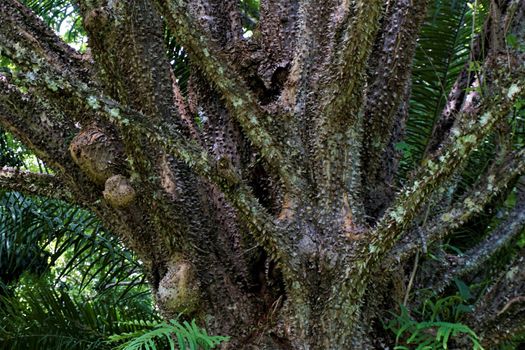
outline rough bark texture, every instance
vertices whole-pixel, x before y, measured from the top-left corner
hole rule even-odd
[[[504,46],[504,34],[513,33],[523,42],[525,19],[522,1],[502,0],[492,2],[483,54],[483,81],[486,96],[467,108],[460,108],[468,97],[462,92],[476,83],[460,76],[441,120],[437,124],[427,157],[406,186],[397,193],[393,190],[398,161],[394,146],[402,135],[410,94],[411,65],[419,31],[429,6],[426,0],[348,0],[300,1],[261,0],[260,21],[252,38],[244,38],[238,1],[137,0],[133,1],[77,0],[89,41],[90,54],[82,55],[69,47],[17,0],[0,1],[0,55],[9,59],[18,69],[0,74],[0,125],[16,135],[55,171],[55,175],[29,174],[7,169],[0,170],[0,188],[70,200],[90,209],[143,260],[159,308],[166,317],[183,313],[206,325],[208,331],[232,336],[225,348],[282,349],[364,349],[384,346],[387,339],[377,330],[383,307],[398,305],[400,294],[390,291],[417,252],[441,239],[479,213],[497,196],[507,192],[525,171],[525,151],[509,152],[461,199],[445,211],[421,220],[421,213],[431,199],[455,175],[485,138],[506,121],[517,101],[525,98],[524,53]],[[473,248],[459,266],[449,266],[440,282],[428,287],[441,290],[456,276],[482,267],[488,257],[516,235],[525,223],[520,208],[484,242]],[[520,273],[505,277],[490,289],[475,324],[489,327],[511,312],[523,321]],[[188,94],[183,96],[166,52],[165,25],[190,57]],[[499,337],[480,327],[479,332],[497,343]],[[501,327],[517,333],[518,325],[502,322]],[[488,300],[492,294],[505,296],[506,303]],[[522,257],[511,272],[523,265]]]

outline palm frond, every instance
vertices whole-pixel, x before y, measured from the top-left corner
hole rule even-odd
[[[88,287],[99,292],[107,292],[113,288],[123,299],[136,286],[143,286],[142,291],[146,290],[141,264],[132,253],[123,248],[116,238],[107,232],[93,215],[74,206],[59,201],[25,197],[18,193],[5,193],[0,199],[0,278],[7,284],[16,282],[25,271],[40,274],[52,269],[56,281],[62,281],[75,286],[79,293]]]
[[[409,171],[420,165],[431,136],[434,125],[444,108],[449,91],[468,61],[470,52],[469,48],[472,38],[480,32],[485,10],[480,1],[477,8],[472,8],[467,0],[435,0],[421,31],[413,64],[412,91],[408,121],[406,127],[406,134],[402,142],[398,144],[398,148],[403,151],[403,158],[400,167],[400,181],[404,179]]]
[[[83,29],[80,15],[76,3],[70,0],[22,0],[26,5],[38,15],[55,31],[67,42],[79,49],[83,49],[84,47],[86,34]]]
[[[212,349],[221,343],[228,340],[228,337],[218,336],[209,336],[205,330],[197,326],[195,320],[190,323],[186,321],[181,323],[176,320],[170,320],[169,323],[164,322],[156,324],[152,328],[132,333],[127,333],[110,336],[110,342],[125,342],[118,346],[115,350],[131,350],[164,349],[167,344],[171,350],[175,350],[175,338],[177,341],[178,349],[184,350],[188,348],[191,349]]]
[[[6,348],[14,350],[21,349],[52,349],[56,350],[67,349],[108,349],[112,348],[105,342],[107,337],[115,333],[134,332],[145,327],[140,325],[159,320],[151,308],[144,309],[145,301],[139,298],[122,302],[112,296],[99,296],[93,299],[73,298],[62,288],[57,289],[49,282],[43,279],[27,278],[16,291],[16,296],[0,297],[0,341]],[[144,320],[141,322],[133,323],[123,322],[127,320]]]

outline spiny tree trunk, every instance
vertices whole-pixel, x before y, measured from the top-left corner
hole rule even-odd
[[[309,0],[261,0],[259,25],[253,38],[244,38],[238,0],[76,0],[89,38],[89,53],[80,54],[61,41],[33,13],[16,0],[3,0],[0,4],[0,53],[18,68],[0,75],[0,122],[56,171],[54,175],[29,174],[7,169],[1,171],[0,184],[3,188],[68,200],[91,209],[143,260],[158,306],[166,318],[183,313],[207,325],[210,332],[232,336],[229,348],[308,349],[351,349],[380,348],[380,316],[401,300],[396,289],[408,261],[425,245],[436,242],[473,217],[511,186],[525,170],[525,151],[508,153],[478,181],[477,185],[445,213],[420,220],[432,197],[434,201],[484,138],[505,120],[517,101],[525,97],[523,52],[505,46],[505,36],[512,32],[524,44],[525,9],[521,0],[493,0],[484,34],[475,40],[483,69],[474,79],[458,77],[457,88],[468,93],[450,95],[449,107],[438,121],[425,160],[404,189],[394,191],[398,159],[394,146],[403,133],[410,90],[411,65],[420,27],[427,11],[427,0]],[[457,276],[481,265],[499,248],[489,240],[513,238],[524,222],[521,206],[503,227],[497,227],[487,242],[472,250],[465,261],[446,270],[443,278],[428,287],[438,290]],[[170,64],[164,39],[165,25],[188,53],[190,74],[187,94],[182,92]],[[481,308],[472,324],[489,326],[523,303],[519,299],[511,306],[490,305],[491,312]],[[520,283],[491,288],[502,300],[519,292]],[[501,325],[515,333],[515,323]],[[482,81],[483,93],[471,88]]]

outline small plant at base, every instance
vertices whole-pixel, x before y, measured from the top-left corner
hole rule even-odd
[[[186,321],[180,323],[175,320],[170,320],[169,323],[164,322],[156,324],[153,329],[142,330],[137,332],[114,335],[109,337],[109,342],[113,343],[125,341],[125,343],[118,345],[114,350],[139,350],[143,349],[152,350],[160,350],[159,343],[164,342],[168,342],[170,350],[176,350],[176,344],[174,339],[177,339],[178,349],[182,350],[189,349],[193,350],[200,349],[211,349],[223,342],[229,340],[229,337],[208,335],[204,329],[198,327],[193,319],[190,323]]]
[[[386,329],[393,331],[396,335],[396,343],[395,350],[406,350],[414,348],[406,346],[409,345],[416,346],[415,350],[429,350],[448,349],[448,344],[451,339],[460,335],[466,336],[472,344],[472,350],[483,350],[478,337],[473,330],[464,324],[438,321],[419,322],[413,319],[409,314],[408,309],[404,306],[400,304],[401,313],[386,325]],[[401,342],[406,345],[396,345]]]

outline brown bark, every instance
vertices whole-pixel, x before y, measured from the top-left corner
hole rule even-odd
[[[241,16],[236,1],[78,0],[93,61],[73,51],[16,0],[0,2],[0,54],[10,59],[18,68],[0,76],[0,124],[14,133],[56,171],[56,176],[1,171],[0,187],[75,201],[97,213],[108,227],[139,255],[144,264],[158,305],[166,318],[183,312],[208,327],[210,332],[231,335],[232,341],[226,347],[282,349],[360,349],[378,347],[380,306],[393,307],[401,294],[382,289],[398,282],[406,263],[420,248],[419,235],[430,245],[486,207],[494,196],[505,191],[525,171],[524,150],[511,153],[503,164],[488,171],[462,201],[457,201],[450,212],[419,220],[426,203],[456,174],[486,137],[505,120],[525,94],[523,66],[515,65],[511,74],[506,70],[507,58],[523,63],[523,53],[509,52],[502,59],[498,29],[488,42],[484,81],[490,97],[454,114],[456,128],[440,137],[439,147],[424,161],[405,188],[395,195],[392,189],[397,160],[392,147],[402,133],[410,92],[411,63],[419,30],[427,8],[427,1],[261,1],[261,20],[252,38],[242,38]],[[165,24],[188,53],[191,73],[187,97],[181,93],[170,64],[163,35]],[[524,25],[523,11],[516,1],[503,1],[491,13],[492,28],[504,22],[507,29],[517,33]],[[467,97],[450,94],[451,104]],[[401,265],[397,274],[387,273]]]
[[[385,209],[392,201],[394,194],[392,190],[394,183],[392,174],[396,172],[396,156],[391,153],[387,154],[392,138],[396,139],[395,131],[402,129],[406,119],[402,112],[402,103],[408,99],[409,95],[404,88],[408,83],[410,79],[412,61],[416,46],[416,39],[421,25],[428,9],[427,1],[406,1],[400,0],[389,6],[388,11],[382,24],[381,36],[376,39],[375,44],[368,67],[368,83],[370,87],[366,97],[366,104],[364,108],[364,127],[367,132],[363,141],[363,180],[367,195],[365,206],[368,215],[376,219],[383,213]]]

